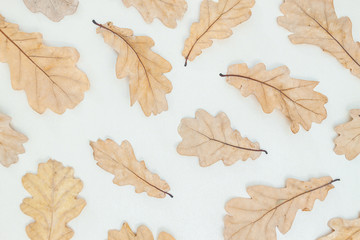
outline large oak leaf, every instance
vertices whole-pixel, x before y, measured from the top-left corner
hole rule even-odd
[[[347,17],[338,18],[335,11],[333,0],[285,0],[281,7],[281,12],[285,15],[278,18],[279,25],[289,30],[293,34],[289,36],[290,41],[295,44],[310,44],[315,45],[334,56],[341,64],[352,72],[356,76],[360,78],[360,43],[354,41],[352,34],[352,25],[351,20]]]
[[[40,12],[47,16],[50,20],[57,22],[58,22],[63,19],[66,15],[71,15],[75,13],[79,4],[79,0],[24,0],[25,5],[33,12],[36,13],[36,12]]]
[[[108,233],[108,240],[154,240],[154,238],[152,232],[145,226],[141,226],[138,228],[136,233],[133,232],[127,223],[124,223],[120,231],[118,230],[110,230]],[[165,232],[161,232],[158,237],[158,240],[174,240],[176,239],[169,234]]]
[[[345,155],[348,160],[352,160],[356,158],[360,153],[360,109],[355,109],[350,112],[352,120],[347,123],[338,126],[334,129],[339,135],[334,141],[336,146],[334,150],[336,154],[341,155]]]
[[[129,77],[129,81],[131,104],[132,105],[137,101],[139,102],[145,115],[149,116],[152,114],[156,115],[168,109],[166,95],[172,91],[172,84],[164,75],[164,73],[170,72],[172,68],[171,64],[163,58],[150,49],[154,46],[154,42],[150,37],[142,36],[134,36],[133,31],[129,29],[119,28],[115,26],[110,22],[105,25],[99,24],[93,21],[98,27],[97,32],[103,36],[106,43],[110,45],[118,54],[118,57],[116,65],[116,74],[118,79]]]
[[[153,22],[154,19],[157,18],[166,26],[170,28],[175,28],[177,25],[177,20],[180,20],[183,16],[187,9],[187,4],[185,0],[123,0],[124,5],[127,7],[134,6],[141,14],[146,22],[149,23]]]
[[[72,238],[74,234],[73,230],[67,226],[67,223],[79,215],[87,203],[85,200],[77,197],[82,189],[83,185],[81,180],[74,178],[74,172],[73,168],[65,167],[60,163],[51,159],[47,163],[39,164],[38,174],[26,174],[22,180],[24,188],[32,195],[32,198],[26,198],[21,205],[21,210],[27,215],[35,219],[35,222],[29,224],[26,228],[27,235],[32,240],[68,240]]]
[[[246,97],[252,94],[255,95],[265,113],[271,113],[275,109],[279,109],[291,122],[291,129],[293,133],[298,133],[300,124],[307,131],[311,129],[312,122],[321,123],[327,116],[327,112],[324,106],[328,100],[326,96],[313,90],[319,83],[315,81],[310,81],[291,78],[289,69],[285,65],[272,70],[266,70],[265,64],[257,64],[254,68],[249,69],[246,64],[236,64],[229,67],[227,75],[219,74],[223,77],[227,77],[227,82],[240,90],[241,94]]]
[[[304,211],[311,211],[316,199],[323,201],[326,197],[329,190],[333,188],[332,183],[339,180],[332,180],[329,176],[316,179],[311,179],[308,183],[294,179],[288,179],[285,188],[276,188],[265,186],[252,186],[247,188],[247,192],[251,198],[235,198],[227,202],[225,209],[228,213],[224,220],[225,224],[225,229],[224,234],[225,240],[276,240],[276,226],[282,234],[287,233],[290,229],[295,218],[297,211],[300,209]]]
[[[16,163],[18,160],[18,155],[26,152],[22,144],[28,141],[28,138],[24,135],[12,129],[10,125],[11,118],[5,115],[0,113],[0,162],[3,166],[8,167],[12,164]]]
[[[255,3],[255,0],[220,0],[217,2],[210,0],[203,0],[201,4],[200,13],[200,21],[192,24],[189,37],[186,41],[182,55],[185,57],[185,67],[188,61],[192,61],[201,54],[203,49],[210,47],[213,43],[213,39],[224,39],[230,37],[232,34],[232,28],[249,19],[251,15],[251,9]]]
[[[8,63],[10,70],[12,86],[15,90],[25,90],[29,103],[32,108],[39,113],[43,113],[48,108],[56,113],[61,114],[65,112],[68,108],[72,109],[80,103],[84,97],[84,92],[89,89],[89,82],[86,75],[75,66],[78,61],[80,56],[76,49],[67,47],[48,47],[43,44],[42,35],[39,33],[26,33],[19,31],[18,25],[6,22],[4,18],[0,14],[0,62],[4,62]]]
[[[120,147],[117,143],[110,139],[104,141],[99,139],[97,142],[91,142],[90,144],[94,152],[94,158],[97,162],[97,165],[107,171],[115,175],[113,182],[120,186],[131,185],[135,187],[136,193],[146,192],[149,196],[159,198],[164,198],[166,194],[172,197],[168,192],[170,189],[169,185],[156,174],[151,173],[147,168],[144,161],[139,162],[136,158],[131,144],[127,141],[123,141]]]

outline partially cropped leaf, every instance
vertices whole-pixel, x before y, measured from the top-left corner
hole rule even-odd
[[[339,135],[334,141],[336,146],[334,150],[336,154],[341,155],[345,155],[348,160],[352,160],[356,158],[360,153],[360,109],[355,110],[351,110],[350,114],[353,119],[349,122],[336,127],[335,130]]]
[[[247,188],[247,192],[251,198],[235,198],[231,200],[226,204],[225,208],[228,213],[224,219],[225,225],[225,229],[224,234],[225,240],[276,240],[276,227],[283,234],[287,233],[290,229],[294,220],[298,210],[307,211],[311,211],[316,199],[323,201],[326,197],[329,190],[333,188],[332,183],[339,180],[333,180],[329,177],[322,177],[324,178],[312,179],[309,182],[305,182],[294,179],[288,179],[285,188],[276,188],[265,186],[252,186]]]
[[[94,21],[95,24],[99,26],[97,33],[101,34],[104,38],[105,42],[111,46],[118,53],[118,57],[116,65],[116,74],[119,79],[127,77],[129,78],[131,106],[137,101],[141,104],[142,109],[146,116],[150,116],[152,114],[156,115],[168,109],[166,95],[172,91],[172,84],[164,75],[164,73],[170,72],[172,68],[171,64],[163,58],[151,50],[154,45],[153,41],[150,37],[142,36],[134,36],[133,31],[129,29],[119,28],[115,26],[110,22],[105,25],[98,24]]]
[[[285,15],[278,18],[278,24],[293,33],[293,34],[289,36],[290,41],[295,44],[310,44],[315,45],[334,56],[341,64],[352,72],[356,76],[360,78],[360,43],[354,41],[352,34],[352,25],[351,20],[347,17],[338,18],[335,11],[333,0],[285,0],[281,7],[281,12]]]
[[[5,115],[0,113],[0,162],[3,166],[8,167],[12,164],[16,163],[18,160],[18,155],[26,152],[22,144],[28,141],[28,138],[24,135],[12,129],[10,125],[11,118]]]
[[[120,186],[131,185],[135,187],[135,192],[138,193],[146,192],[149,196],[159,198],[164,198],[167,194],[172,197],[168,192],[170,189],[169,185],[156,174],[151,173],[146,167],[144,161],[139,162],[136,158],[131,144],[127,141],[123,141],[120,147],[116,142],[109,139],[104,141],[99,139],[97,142],[91,142],[90,144],[94,152],[94,158],[97,162],[97,165],[107,171],[115,175],[113,182]]]
[[[319,83],[315,81],[310,81],[291,78],[289,70],[285,65],[272,70],[266,70],[265,64],[257,64],[254,68],[249,69],[246,64],[236,64],[229,67],[227,75],[220,75],[227,78],[227,82],[240,90],[241,94],[246,97],[252,94],[255,95],[265,113],[271,113],[275,109],[279,109],[291,122],[291,129],[293,133],[298,133],[300,124],[307,131],[311,129],[312,122],[321,123],[327,116],[327,112],[324,106],[328,100],[326,96],[313,90]]]
[[[79,215],[86,204],[85,200],[77,197],[82,189],[83,185],[81,180],[74,178],[74,173],[73,168],[65,167],[59,162],[50,159],[47,163],[39,164],[38,174],[26,174],[22,180],[24,188],[32,195],[32,198],[26,198],[21,205],[21,210],[27,215],[33,218],[36,221],[30,224],[26,227],[27,236],[32,240],[68,240],[72,238],[74,234],[73,230],[66,224]]]
[[[177,25],[177,20],[181,20],[187,9],[187,4],[185,0],[123,0],[124,5],[127,7],[134,6],[141,14],[146,22],[149,23],[153,22],[154,19],[157,18],[166,26],[170,28],[175,28]]]
[[[230,37],[232,34],[232,28],[249,19],[251,15],[251,9],[255,3],[255,0],[220,0],[217,2],[210,0],[203,0],[200,9],[200,21],[192,24],[189,37],[186,41],[182,55],[185,57],[185,67],[188,61],[192,61],[201,54],[203,49],[210,47],[213,43],[213,39],[224,39]]]
[[[75,13],[79,4],[79,0],[24,0],[25,5],[33,12],[35,13],[40,12],[47,16],[49,19],[55,22],[59,22],[61,20],[67,15],[71,15]]]
[[[232,130],[230,121],[225,113],[220,113],[215,117],[212,116],[204,110],[198,110],[196,113],[195,119],[190,118],[186,118],[182,120],[178,130],[179,133],[184,140],[178,145],[177,150],[179,154],[189,156],[198,156],[200,164],[203,168],[209,166],[221,160],[223,161],[225,165],[231,165],[240,160],[246,161],[249,157],[254,160],[258,158],[262,152],[268,153],[264,150],[260,149],[259,144],[251,142],[248,138],[243,138],[237,130]]]
[[[61,114],[65,112],[68,108],[72,109],[80,103],[84,97],[84,92],[89,89],[89,82],[86,75],[75,66],[79,58],[79,53],[74,48],[64,47],[50,47],[43,45],[42,35],[39,33],[26,33],[19,31],[18,25],[6,22],[4,18],[0,15],[0,62],[5,62],[9,64],[11,77],[12,87],[16,90],[25,90],[29,103],[32,108],[39,113],[43,113],[48,108],[56,113]]]
[[[134,233],[131,229],[127,223],[124,223],[121,230],[110,230],[108,233],[108,240],[154,240],[154,238],[152,232],[145,226],[141,226],[137,229],[137,233]],[[161,232],[158,237],[158,240],[174,240],[176,239],[169,234],[165,232]]]
[[[318,239],[319,240],[360,240],[360,218],[359,218],[352,220],[347,220],[340,218],[336,218],[329,221],[328,225],[333,231],[333,232],[325,236]]]

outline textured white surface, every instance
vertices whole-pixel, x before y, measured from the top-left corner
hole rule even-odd
[[[313,46],[291,44],[287,38],[289,32],[276,24],[276,17],[280,15],[279,7],[282,0],[257,0],[251,19],[234,29],[234,35],[228,39],[216,42],[185,69],[181,54],[191,23],[198,20],[200,0],[188,0],[189,9],[184,18],[174,30],[166,28],[157,20],[151,25],[146,24],[134,8],[126,9],[120,0],[81,0],[78,10],[73,16],[69,16],[59,23],[53,23],[43,15],[31,13],[20,0],[0,0],[0,12],[9,21],[19,24],[24,32],[42,32],[46,43],[53,46],[69,46],[77,48],[81,55],[79,67],[88,74],[91,86],[82,104],[60,116],[48,111],[41,116],[29,108],[24,92],[12,90],[7,64],[0,64],[0,111],[13,117],[12,127],[28,136],[29,142],[25,144],[26,154],[20,156],[20,162],[7,169],[0,166],[0,240],[26,240],[25,226],[33,220],[21,213],[19,206],[23,199],[30,195],[22,188],[21,177],[28,172],[36,172],[38,164],[52,158],[62,162],[66,166],[74,167],[76,176],[82,179],[85,188],[79,195],[87,200],[87,205],[81,215],[69,224],[75,232],[74,240],[105,240],[109,229],[119,228],[127,220],[133,229],[144,223],[157,235],[160,231],[168,231],[178,240],[222,240],[224,209],[225,202],[236,196],[246,196],[246,186],[262,184],[281,188],[289,177],[307,180],[312,177],[330,176],[341,179],[330,192],[325,202],[316,202],[313,212],[299,212],[291,230],[284,236],[277,234],[280,240],[289,239],[294,240],[315,239],[328,232],[327,221],[334,217],[356,218],[360,210],[360,157],[350,162],[333,152],[334,127],[349,120],[349,109],[360,108],[360,81],[332,57]],[[262,61],[269,69],[285,64],[290,68],[292,77],[320,81],[316,90],[328,96],[328,117],[321,125],[315,124],[309,132],[301,130],[296,136],[291,133],[287,120],[278,112],[266,115],[253,97],[246,98],[217,75],[227,70],[228,65],[245,61],[250,67]],[[116,53],[95,32],[96,26],[91,23],[92,18],[101,23],[112,21],[118,26],[132,28],[136,35],[148,35],[156,41],[154,50],[172,63],[173,71],[166,76],[173,82],[174,90],[168,97],[169,111],[154,117],[146,118],[137,103],[133,108],[129,106],[128,81],[116,79],[115,72]],[[181,140],[177,132],[177,127],[182,117],[193,117],[197,108],[203,108],[213,114],[223,111],[228,115],[234,127],[251,140],[259,142],[269,153],[255,161],[239,162],[227,168],[220,162],[208,168],[201,168],[196,157],[184,157],[177,154],[176,145]],[[112,183],[113,176],[99,168],[93,158],[89,141],[108,137],[120,143],[125,139],[131,141],[137,158],[145,160],[150,170],[158,174],[170,184],[174,198],[156,199],[143,194],[135,194],[133,187],[120,187]],[[353,0],[334,0],[338,16],[349,16],[353,23],[354,38],[360,41],[360,2]]]

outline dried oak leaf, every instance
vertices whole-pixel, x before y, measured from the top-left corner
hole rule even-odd
[[[360,218],[352,220],[347,220],[340,218],[337,218],[330,220],[328,224],[329,227],[332,228],[333,232],[325,236],[318,239],[319,240],[360,240]]]
[[[326,197],[329,190],[333,188],[332,183],[339,180],[332,180],[331,177],[323,177],[317,179],[313,178],[309,182],[305,182],[294,179],[288,179],[285,188],[276,188],[265,186],[252,186],[247,188],[247,192],[251,198],[235,198],[226,203],[225,209],[228,213],[224,219],[225,227],[224,236],[226,240],[276,240],[276,226],[282,234],[287,233],[291,227],[297,212],[300,208],[303,211],[311,211],[316,199],[323,201]]]
[[[10,69],[11,79],[13,90],[25,90],[30,105],[36,112],[43,113],[48,107],[56,113],[61,114],[65,112],[67,108],[71,109],[78,105],[84,98],[84,92],[89,89],[89,82],[86,75],[75,66],[79,58],[79,54],[76,49],[67,47],[50,47],[43,45],[41,33],[25,33],[19,31],[18,25],[6,22],[4,18],[0,15],[0,62],[8,62]]]
[[[105,25],[99,24],[94,21],[93,22],[98,26],[97,33],[101,33],[104,38],[104,41],[112,47],[118,53],[118,57],[116,65],[116,73],[118,79],[129,77],[129,81],[131,104],[132,105],[137,101],[139,102],[145,115],[149,116],[152,114],[156,115],[168,109],[166,95],[172,91],[172,84],[164,75],[164,73],[170,72],[172,68],[171,64],[163,58],[150,49],[154,46],[154,42],[150,37],[142,36],[134,36],[132,30],[123,28],[119,28],[115,26],[110,22]]]
[[[113,182],[120,186],[131,185],[135,187],[135,192],[138,193],[146,192],[150,197],[163,198],[167,195],[174,197],[168,193],[170,189],[169,185],[156,174],[151,173],[146,167],[144,161],[139,162],[136,158],[131,144],[127,141],[123,141],[120,147],[117,143],[110,139],[104,141],[100,139],[96,142],[89,142],[94,152],[94,158],[97,162],[97,165],[107,171],[115,175]]]
[[[74,234],[73,230],[67,226],[67,223],[79,215],[85,206],[86,201],[77,197],[83,186],[82,180],[74,178],[74,172],[73,168],[65,167],[59,162],[50,159],[47,163],[39,164],[38,170],[38,174],[26,174],[22,179],[23,187],[34,197],[24,199],[20,209],[27,215],[35,219],[35,221],[26,227],[26,231],[29,238],[33,240],[45,239],[50,240],[67,240],[72,238]]]
[[[349,122],[336,127],[335,130],[339,135],[334,141],[336,146],[334,150],[336,154],[341,155],[345,155],[348,160],[352,160],[356,158],[360,153],[360,109],[355,110],[351,110],[350,114],[353,120]]]
[[[71,15],[75,13],[79,4],[79,0],[24,0],[24,2],[28,9],[34,13],[41,12],[51,20],[55,22],[59,22],[61,20],[67,15]]]
[[[203,49],[210,47],[213,43],[213,39],[224,39],[230,37],[232,34],[232,28],[249,19],[251,15],[251,8],[255,5],[255,0],[220,0],[217,2],[210,0],[203,0],[200,9],[200,21],[192,24],[189,37],[186,41],[182,54],[185,58],[185,67],[187,64],[188,60],[192,61],[201,54]]]
[[[293,44],[310,44],[318,46],[324,51],[329,53],[335,57],[341,64],[352,72],[356,76],[360,78],[360,43],[354,41],[352,34],[352,25],[351,20],[347,17],[338,18],[335,11],[333,0],[285,0],[281,7],[281,12],[285,15],[278,18],[278,24],[293,33],[293,34],[288,37]]]
[[[200,165],[203,167],[209,166],[221,160],[228,166],[233,164],[240,159],[244,161],[250,158],[254,160],[258,158],[262,152],[268,153],[264,150],[260,149],[259,144],[251,142],[248,138],[243,138],[237,130],[233,130],[229,119],[225,113],[221,112],[215,117],[212,116],[204,110],[198,110],[196,113],[195,119],[190,118],[186,118],[182,120],[178,128],[179,133],[184,140],[178,145],[177,150],[179,154],[187,156],[198,156]]]
[[[124,223],[121,230],[110,230],[108,233],[108,240],[154,240],[154,238],[152,232],[145,226],[141,226],[137,229],[137,233],[134,233],[131,229],[127,223]],[[158,237],[158,240],[174,240],[176,239],[169,234],[165,232],[161,232]]]
[[[12,164],[16,163],[18,160],[18,155],[26,152],[24,148],[22,144],[28,141],[28,138],[24,135],[12,129],[10,125],[11,118],[5,115],[0,113],[0,162],[3,166],[8,167]]]
[[[324,106],[328,100],[326,96],[313,90],[319,83],[315,81],[310,81],[291,78],[289,70],[285,65],[272,70],[266,70],[265,64],[257,64],[254,68],[249,69],[246,64],[236,64],[229,67],[227,75],[219,74],[223,77],[227,77],[227,82],[240,90],[241,94],[246,97],[252,94],[255,95],[265,113],[271,113],[275,109],[279,109],[291,122],[291,129],[293,133],[298,133],[300,124],[307,131],[311,129],[312,122],[321,123],[327,116],[327,112]]]
[[[177,25],[177,20],[182,19],[187,9],[187,4],[185,0],[123,0],[124,6],[129,7],[134,6],[140,13],[144,19],[148,23],[152,23],[155,18],[157,18],[166,26],[170,28],[175,28]]]

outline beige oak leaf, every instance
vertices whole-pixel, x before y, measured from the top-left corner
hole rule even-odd
[[[303,211],[311,211],[316,199],[323,201],[326,198],[328,191],[334,187],[332,183],[340,180],[339,179],[333,180],[329,177],[323,177],[318,179],[314,178],[307,182],[301,181],[294,179],[288,179],[285,188],[276,188],[265,186],[252,186],[247,188],[247,192],[251,198],[236,198],[232,199],[226,204],[225,208],[228,213],[224,218],[225,226],[224,236],[226,240],[276,240],[276,227],[283,234],[287,233],[290,229],[295,218],[296,214],[299,209]]]
[[[133,105],[137,100],[140,104],[142,109],[146,116],[150,116],[152,114],[156,115],[168,109],[166,95],[172,91],[172,84],[164,75],[164,73],[170,72],[172,68],[171,64],[163,58],[150,49],[154,46],[154,42],[150,37],[142,36],[134,36],[132,30],[123,28],[119,28],[115,26],[110,22],[105,25],[99,24],[93,21],[98,27],[97,32],[104,37],[104,41],[112,47],[118,54],[116,66],[116,74],[119,79],[127,77],[129,78],[130,95],[131,105]]]
[[[339,135],[334,141],[336,146],[334,150],[336,154],[341,155],[345,155],[348,160],[352,160],[356,158],[360,153],[360,109],[351,110],[350,114],[353,119],[349,122],[338,126],[334,129]]]
[[[24,135],[12,129],[10,125],[11,119],[10,117],[0,113],[0,162],[3,166],[8,167],[12,164],[16,163],[18,160],[18,155],[26,152],[24,148],[23,144],[28,141],[28,138]]]
[[[221,160],[228,166],[233,164],[240,159],[244,161],[250,158],[254,160],[258,158],[262,152],[268,153],[264,150],[260,149],[259,144],[251,142],[248,138],[243,138],[237,130],[233,130],[229,119],[225,113],[221,112],[215,118],[204,110],[198,110],[195,115],[195,119],[190,118],[186,118],[182,120],[178,128],[179,133],[183,139],[177,148],[179,154],[187,156],[198,156],[199,160],[200,166],[205,167],[209,166]]]
[[[82,180],[74,178],[74,169],[69,167],[64,167],[61,163],[54,160],[50,160],[46,163],[39,164],[38,170],[38,174],[26,174],[22,179],[23,186],[32,196],[32,198],[26,198],[21,205],[21,210],[27,215],[34,218],[35,222],[29,224],[26,228],[27,235],[32,240],[67,240],[72,238],[74,234],[73,230],[67,226],[68,222],[78,216],[86,205],[86,200],[77,197],[83,187]]]
[[[201,54],[203,49],[208,48],[212,45],[214,39],[224,39],[230,37],[233,33],[231,29],[236,26],[249,19],[251,15],[251,8],[255,5],[255,0],[220,0],[217,2],[210,0],[203,0],[200,9],[200,18],[199,22],[193,23],[190,30],[190,35],[186,41],[182,54],[185,58],[185,66],[187,66],[188,61],[192,61]]]
[[[60,21],[67,15],[71,15],[75,13],[79,4],[79,0],[24,0],[24,2],[28,9],[34,13],[41,12],[51,20],[55,22],[59,22]]]
[[[4,62],[8,63],[10,69],[11,81],[13,89],[18,90],[23,90],[26,92],[29,104],[37,113],[42,113],[48,108],[56,113],[61,114],[65,112],[67,108],[71,109],[78,105],[84,98],[84,92],[89,89],[89,82],[86,75],[75,66],[79,58],[79,54],[76,49],[68,47],[49,47],[44,45],[41,33],[26,33],[19,31],[18,25],[6,22],[4,18],[0,15],[0,62]]]
[[[329,221],[328,225],[333,231],[333,232],[329,234],[318,239],[319,240],[360,240],[360,218],[359,218],[352,220],[348,220],[340,218],[334,218]]]
[[[163,198],[167,195],[174,197],[167,191],[171,191],[169,185],[156,174],[151,173],[147,168],[144,161],[139,162],[136,158],[131,144],[126,140],[122,142],[121,146],[112,140],[108,139],[104,141],[100,139],[96,142],[90,142],[90,144],[93,149],[94,158],[97,162],[97,165],[115,176],[113,182],[120,186],[131,185],[135,187],[135,192],[138,193],[146,192],[150,197]]]
[[[152,232],[145,226],[141,226],[137,229],[137,233],[134,233],[131,229],[127,223],[124,223],[120,231],[118,230],[110,230],[108,233],[108,240],[154,240],[154,238]],[[158,240],[174,240],[176,239],[169,234],[165,232],[161,232],[158,237]]]
[[[335,57],[345,68],[349,69],[356,76],[360,78],[360,43],[354,41],[352,34],[352,25],[351,20],[347,17],[338,18],[335,11],[333,0],[285,0],[281,7],[281,12],[285,15],[278,18],[278,24],[293,33],[288,37],[293,44],[310,44],[318,46],[324,51],[329,53]]]
[[[157,18],[166,26],[170,28],[175,28],[177,25],[177,20],[182,19],[187,9],[187,4],[185,0],[123,0],[124,6],[129,7],[134,6],[140,13],[146,22],[149,23],[153,22],[154,19]]]
[[[267,70],[264,64],[258,64],[250,70],[246,64],[236,64],[229,67],[227,75],[219,74],[223,77],[227,77],[227,82],[231,85],[239,89],[242,95],[247,98],[251,94],[255,95],[265,113],[271,113],[275,109],[279,109],[291,122],[291,129],[293,133],[297,133],[300,128],[300,124],[307,131],[311,129],[312,122],[321,123],[327,116],[327,112],[324,106],[328,101],[327,97],[313,89],[319,84],[315,81],[310,81],[291,78],[289,70],[285,65],[272,70]]]

